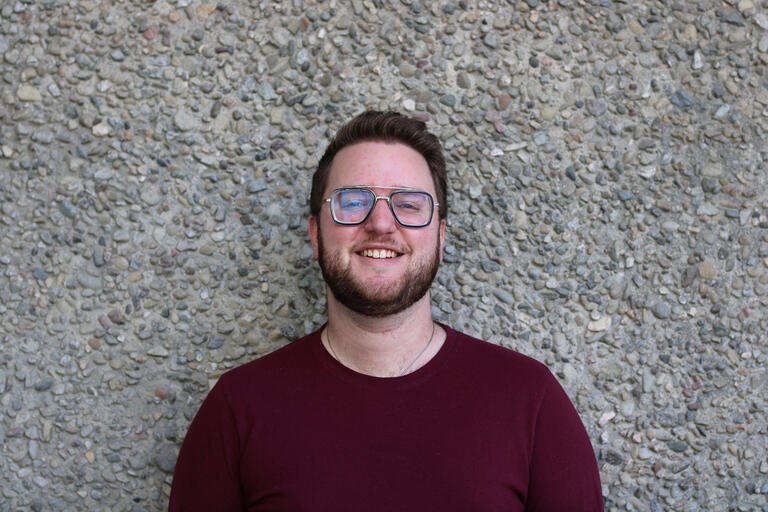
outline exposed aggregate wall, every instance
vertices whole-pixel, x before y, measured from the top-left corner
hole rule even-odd
[[[432,288],[436,319],[545,361],[565,387],[583,418],[598,457],[607,510],[768,510],[768,374],[768,198],[766,191],[768,108],[768,4],[765,0],[687,1],[434,1],[149,1],[3,0],[0,14],[0,511],[165,510],[178,445],[209,387],[222,372],[288,343],[324,323],[324,289],[307,237],[309,180],[329,137],[345,120],[367,108],[394,109],[423,118],[444,143],[451,176],[446,259]]]

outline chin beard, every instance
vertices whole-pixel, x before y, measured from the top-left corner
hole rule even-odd
[[[325,253],[322,235],[318,229],[319,263],[324,280],[336,299],[342,304],[351,310],[362,315],[372,317],[383,317],[396,314],[410,307],[427,293],[436,275],[439,264],[439,240],[432,256],[427,259],[416,262],[415,266],[409,268],[399,281],[390,286],[368,286],[356,280],[349,267],[343,268],[339,257]]]

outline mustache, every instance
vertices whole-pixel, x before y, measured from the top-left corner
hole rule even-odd
[[[411,252],[410,248],[402,245],[391,238],[371,238],[353,245],[353,252],[358,252],[372,245],[384,246],[402,254],[407,254]]]

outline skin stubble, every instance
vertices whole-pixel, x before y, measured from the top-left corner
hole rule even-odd
[[[357,281],[349,266],[343,268],[339,257],[326,252],[323,242],[322,231],[318,222],[317,232],[318,244],[318,260],[324,280],[337,300],[351,310],[362,315],[379,318],[396,314],[406,309],[422,298],[428,291],[436,275],[439,265],[440,242],[438,237],[434,252],[428,260],[418,262],[413,268],[409,268],[398,283],[394,287],[387,289],[367,287]]]

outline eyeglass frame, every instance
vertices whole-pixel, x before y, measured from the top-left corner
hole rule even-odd
[[[355,185],[336,188],[331,191],[331,196],[323,200],[322,204],[329,203],[329,208],[332,219],[336,224],[344,226],[355,226],[360,225],[366,222],[375,208],[379,199],[386,200],[395,221],[401,226],[407,228],[423,228],[430,225],[434,216],[434,208],[439,207],[439,203],[435,202],[434,197],[428,192],[420,189],[405,187],[379,186]],[[373,194],[374,198],[373,204],[365,216],[361,221],[353,223],[339,221],[336,217],[334,210],[330,205],[333,195],[340,190],[366,190]],[[401,222],[394,210],[390,200],[392,195],[398,192],[416,192],[426,194],[430,200],[433,206],[430,210],[430,215],[428,221],[422,225],[408,225]],[[377,195],[374,189],[379,189],[392,190],[388,196],[381,196]]]

